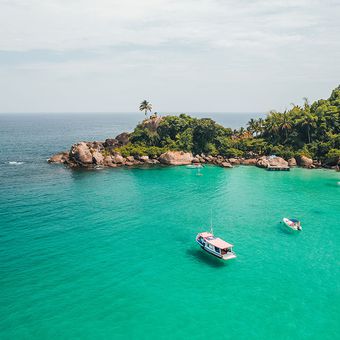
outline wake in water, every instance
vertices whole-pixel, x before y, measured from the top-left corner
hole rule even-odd
[[[10,165],[20,165],[24,163],[25,162],[17,161],[8,161],[10,162],[6,162]]]

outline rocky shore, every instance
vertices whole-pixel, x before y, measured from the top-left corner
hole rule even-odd
[[[54,155],[47,161],[50,163],[61,163],[66,165],[71,168],[122,167],[131,167],[144,165],[178,165],[201,164],[210,164],[227,168],[232,168],[236,165],[251,165],[263,168],[276,167],[280,167],[285,168],[299,166],[310,169],[314,168],[318,168],[323,165],[319,162],[303,156],[298,159],[293,158],[286,160],[280,157],[252,155],[250,158],[226,158],[218,155],[216,156],[202,154],[198,155],[194,155],[190,153],[181,151],[168,151],[158,156],[152,157],[145,155],[123,157],[120,153],[115,151],[115,149],[129,143],[129,133],[123,133],[112,139],[107,139],[103,142],[98,141],[90,142],[80,142],[73,145],[69,152],[65,151]]]

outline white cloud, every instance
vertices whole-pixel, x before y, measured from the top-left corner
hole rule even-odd
[[[30,0],[29,2],[20,0],[1,1],[0,2],[0,51],[21,51],[37,49],[67,50],[72,49],[98,49],[110,46],[124,45],[153,46],[175,41],[186,43],[205,43],[213,46],[238,45],[244,41],[247,46],[249,41],[243,37],[255,31],[259,34],[252,35],[252,41],[259,45],[267,43],[268,30],[277,43],[286,42],[302,33],[296,31],[315,26],[320,21],[319,8],[325,6],[321,2],[313,1],[244,1],[184,0],[180,1],[168,0],[99,0],[95,1],[55,0]],[[228,44],[221,44],[221,35]]]
[[[131,110],[139,93],[157,96],[160,104],[169,105],[166,95],[171,92],[182,98],[173,106],[163,108],[177,111],[184,110],[265,110],[291,102],[294,91],[308,96],[303,87],[319,86],[321,92],[338,81],[335,77],[340,73],[339,58],[340,45],[339,2],[331,0],[156,0],[0,0],[0,84],[5,100],[0,101],[0,111],[40,110],[42,104],[37,105],[34,93],[30,97],[27,92],[40,89],[40,85],[29,86],[39,81],[45,84],[43,92],[47,95],[44,110],[58,106],[60,110],[84,110],[83,103],[72,99],[69,93],[73,93],[75,98],[81,97],[84,82],[93,82],[96,87],[108,87],[119,93],[122,85],[127,93],[120,103],[120,98],[104,99],[98,95],[92,98],[91,107],[109,111],[114,101],[117,110]],[[214,98],[213,108],[210,100],[201,98],[196,108],[197,96],[203,94],[198,82],[209,85],[204,91]],[[10,99],[19,97],[21,92],[26,91],[20,106]],[[267,96],[276,97],[277,103],[267,103]],[[68,79],[67,94],[59,84],[64,84]],[[254,90],[254,81],[264,88]],[[144,91],[145,79],[149,80],[148,89]],[[236,95],[243,83],[242,95]],[[245,94],[250,102],[241,102]],[[161,86],[167,83],[167,87],[162,93]],[[282,91],[288,84],[290,91]],[[188,83],[192,88],[189,92]]]

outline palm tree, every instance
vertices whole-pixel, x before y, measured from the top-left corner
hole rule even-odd
[[[259,134],[261,135],[262,131],[263,133],[264,127],[264,120],[263,118],[259,118],[258,121],[258,128],[257,126]]]
[[[253,134],[253,133],[257,133],[257,121],[255,119],[251,118],[249,122],[247,123],[248,127],[247,130]]]
[[[304,110],[309,113],[310,111],[310,106],[309,101],[307,97],[303,97],[304,103]]]
[[[139,109],[140,111],[144,111],[144,112],[146,116],[148,111],[150,111],[151,113],[152,108],[152,104],[150,103],[146,100],[145,100],[141,102]]]
[[[292,125],[290,121],[286,111],[281,115],[281,117],[280,128],[285,131],[285,137],[287,142],[288,136],[288,129],[289,131],[292,127]]]
[[[310,132],[311,128],[316,128],[317,126],[317,116],[314,115],[309,113],[305,113],[298,121],[299,125],[303,126],[301,127],[306,127],[307,133],[308,143],[311,143],[311,139]]]

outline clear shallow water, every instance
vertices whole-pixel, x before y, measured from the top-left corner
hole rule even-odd
[[[339,333],[340,276],[339,243],[340,194],[339,173],[328,171],[295,169],[288,173],[267,172],[253,167],[226,169],[206,166],[198,177],[196,171],[180,167],[145,169],[111,169],[96,171],[71,171],[61,166],[48,164],[44,161],[51,153],[64,149],[78,139],[104,138],[133,127],[134,122],[128,118],[110,118],[105,126],[89,115],[78,129],[75,124],[80,117],[71,116],[66,120],[54,116],[43,120],[28,116],[24,118],[0,116],[1,141],[0,168],[0,292],[0,337],[6,339],[45,338],[186,339],[201,339],[209,337],[244,339],[335,339]],[[224,263],[203,252],[193,241],[197,233],[208,228],[212,208],[216,234],[235,245],[238,259]],[[304,228],[301,234],[293,234],[284,229],[279,220],[284,216],[300,217]]]

